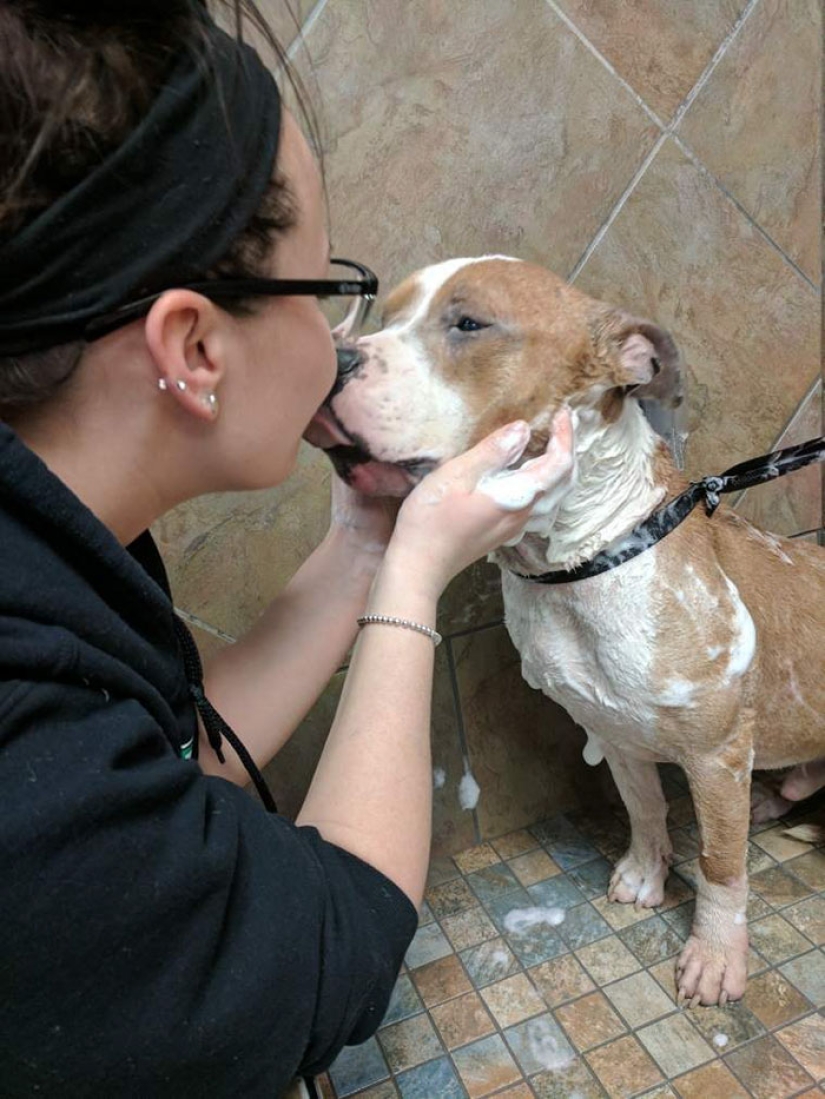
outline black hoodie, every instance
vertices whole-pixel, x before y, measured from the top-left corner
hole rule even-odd
[[[322,839],[316,830],[267,814],[247,792],[223,779],[205,776],[195,761],[182,758],[197,729],[161,561],[148,533],[126,549],[5,425],[0,428],[0,1096],[17,1096],[276,1099],[297,1072],[311,1074],[327,1066],[344,1044],[362,1041],[378,1027],[416,922],[414,907],[399,889],[374,868]]]

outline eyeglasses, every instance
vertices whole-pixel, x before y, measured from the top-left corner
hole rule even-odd
[[[217,279],[179,284],[174,288],[191,290],[217,303],[259,296],[314,296],[324,301],[324,312],[337,338],[344,340],[355,338],[365,323],[378,294],[379,280],[369,268],[356,262],[343,259],[331,259],[332,278],[319,280],[250,278],[238,279]],[[90,321],[84,329],[83,339],[93,341],[146,314],[166,289],[125,304],[110,312]]]

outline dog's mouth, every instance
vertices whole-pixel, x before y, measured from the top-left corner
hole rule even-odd
[[[357,491],[367,495],[406,496],[424,476],[437,465],[436,460],[424,457],[387,462],[374,457],[361,437],[349,433],[329,406],[324,405],[315,415],[304,433],[305,440],[325,451],[341,479]]]

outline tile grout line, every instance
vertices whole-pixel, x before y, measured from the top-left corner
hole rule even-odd
[[[472,774],[471,764],[467,741],[455,662],[452,640],[447,637],[446,642],[447,660],[454,705],[456,716],[458,737],[464,768],[463,774]],[[477,810],[478,801],[472,810],[472,817],[475,841],[476,846],[482,842],[480,825]]]
[[[181,620],[216,638],[231,644],[235,644],[237,639],[219,628],[211,625],[199,617],[175,605],[174,611]]]

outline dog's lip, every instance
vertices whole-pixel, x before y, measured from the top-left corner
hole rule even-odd
[[[329,450],[336,446],[355,447],[355,441],[345,429],[328,405],[322,405],[313,416],[304,433],[304,438],[313,445],[325,450]]]

